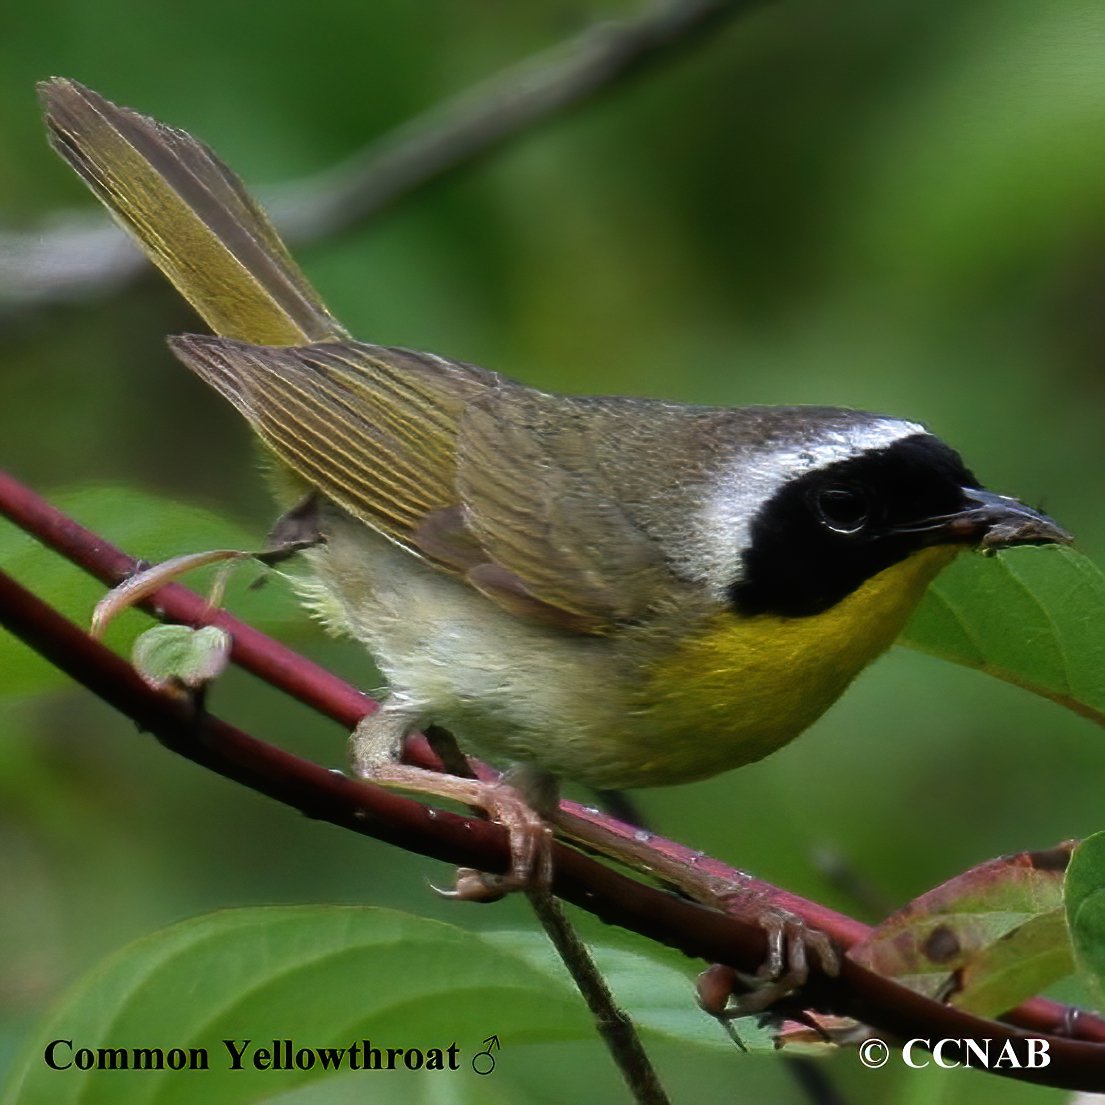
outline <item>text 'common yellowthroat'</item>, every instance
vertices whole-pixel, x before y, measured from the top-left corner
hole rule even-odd
[[[318,529],[305,597],[327,624],[364,642],[389,680],[390,695],[354,735],[354,766],[367,777],[478,803],[510,820],[504,789],[398,765],[404,735],[431,722],[450,728],[464,748],[515,766],[510,777],[534,807],[548,808],[558,776],[609,789],[696,780],[760,758],[799,735],[893,641],[935,574],[962,549],[1069,540],[1051,520],[1011,499],[985,491],[955,452],[916,423],[842,408],[709,408],[629,398],[574,398],[543,393],[478,367],[428,354],[352,341],[327,311],[238,179],[195,138],[99,98],[73,82],[56,80],[42,87],[53,143],[219,336],[172,338],[173,353],[236,406],[269,452],[279,503]],[[517,847],[514,876],[523,879],[527,856]]]

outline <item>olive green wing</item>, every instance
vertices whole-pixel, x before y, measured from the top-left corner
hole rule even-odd
[[[464,409],[459,431],[457,488],[465,508],[466,526],[490,564],[470,573],[471,581],[492,596],[489,585],[501,590],[511,584],[598,634],[644,616],[674,582],[655,542],[631,519],[620,502],[616,482],[598,469],[597,442],[610,429],[603,408],[595,403],[519,388],[481,395]]]
[[[646,613],[666,570],[655,546],[620,510],[611,490],[597,486],[587,444],[594,427],[585,403],[541,394],[476,367],[420,353],[353,342],[337,342],[290,348],[260,347],[213,337],[186,336],[170,340],[175,354],[229,400],[280,460],[346,511],[466,582],[515,615],[575,632],[602,633]]]
[[[495,382],[491,373],[427,355],[359,343],[329,343],[300,347],[255,346],[214,337],[188,335],[169,339],[173,353],[234,405],[273,454],[335,503],[398,542],[417,550],[415,532],[428,515],[456,504],[456,425],[465,404]]]

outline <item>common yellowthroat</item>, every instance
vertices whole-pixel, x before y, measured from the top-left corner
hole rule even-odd
[[[353,341],[327,311],[239,180],[202,143],[64,79],[42,86],[52,142],[219,336],[173,338],[171,350],[242,413],[271,457],[276,498],[318,529],[304,597],[327,624],[364,642],[389,680],[390,694],[353,737],[354,767],[364,776],[481,804],[513,825],[552,805],[560,776],[602,788],[653,786],[699,779],[759,759],[804,731],[896,637],[934,576],[963,549],[1069,541],[1055,522],[1017,501],[985,490],[955,452],[917,423],[846,409],[815,407],[710,408],[630,398],[567,397],[540,392],[478,367],[424,353]],[[429,722],[449,727],[464,748],[516,766],[509,777],[525,800],[502,788],[399,765],[402,738]],[[512,879],[523,882],[534,851],[518,833]]]

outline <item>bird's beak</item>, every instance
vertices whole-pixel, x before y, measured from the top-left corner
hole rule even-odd
[[[956,543],[968,543],[986,551],[1018,545],[1073,544],[1073,537],[1052,519],[1013,498],[974,488],[964,488],[968,506],[961,512],[937,521],[936,530],[946,540]]]

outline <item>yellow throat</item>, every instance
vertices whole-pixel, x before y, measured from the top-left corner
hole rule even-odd
[[[806,730],[843,692],[856,675],[894,641],[931,581],[961,550],[952,546],[939,546],[920,551],[879,573],[824,613],[807,617],[741,616],[728,611],[718,613],[654,668],[633,719],[654,736],[655,757],[641,767],[641,777],[634,785],[693,780],[760,759]]]

